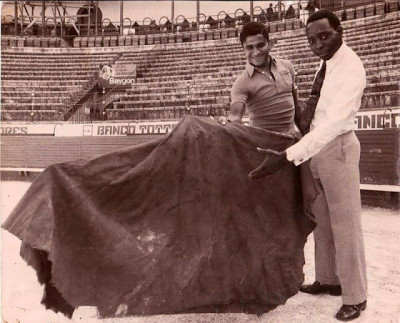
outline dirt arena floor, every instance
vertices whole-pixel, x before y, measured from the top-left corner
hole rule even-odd
[[[369,297],[366,311],[354,322],[400,322],[400,214],[393,210],[374,208],[363,208],[363,224],[366,247],[367,265],[369,284]],[[80,308],[74,314],[72,322],[125,323],[186,323],[221,322],[225,323],[266,322],[338,322],[334,319],[334,315],[341,305],[341,298],[327,295],[315,296],[298,293],[284,305],[260,317],[254,315],[238,314],[201,314],[167,315],[110,319],[97,319],[95,308]],[[46,310],[40,303],[42,295],[42,287],[38,284],[34,270],[26,265],[19,255],[20,241],[6,231],[1,230],[2,273],[1,288],[2,322],[9,323],[46,323],[71,322],[62,315]],[[30,183],[12,182],[1,182],[0,186],[1,216],[3,222],[28,187]],[[306,283],[314,281],[313,240],[310,235],[305,249],[306,263],[304,270],[306,277]]]

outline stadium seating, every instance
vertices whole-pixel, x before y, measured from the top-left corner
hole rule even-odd
[[[109,38],[103,48],[96,44],[107,39],[80,40],[78,48],[33,48],[3,47],[2,52],[2,120],[30,120],[32,107],[35,112],[35,120],[41,120],[36,114],[41,114],[45,120],[61,120],[66,111],[85,93],[84,88],[92,82],[100,64],[113,62],[137,64],[137,82],[131,89],[117,90],[119,99],[107,112],[107,120],[142,119],[175,119],[185,114],[208,115],[217,115],[226,114],[229,109],[230,89],[234,81],[244,68],[245,58],[240,44],[237,38],[228,38],[222,30],[218,36],[213,32],[212,36],[186,33],[185,40],[203,35],[205,40],[193,42],[183,41],[184,36],[182,32],[182,42],[178,42],[179,35],[174,36],[175,43],[168,42],[172,35],[167,35],[168,43],[162,36],[152,35],[151,45],[144,45],[148,39],[141,40],[144,36],[128,36],[120,41],[115,35]],[[342,21],[345,32],[344,38],[347,44],[356,51],[361,58],[366,68],[368,82],[361,109],[382,109],[399,106],[400,52],[400,28],[398,11],[379,16],[371,14],[371,9],[364,7],[361,19]],[[299,96],[302,101],[307,99],[319,60],[310,52],[304,29],[284,30],[271,34],[271,54],[277,57],[288,59],[294,64],[296,70]],[[376,5],[374,11],[379,9]]]
[[[98,70],[100,64],[112,62],[116,55],[112,53],[102,54],[75,54],[59,52],[60,53],[41,53],[2,51],[1,79],[2,93],[1,99],[3,120],[31,120],[34,115],[34,120],[63,120],[67,105],[82,88],[91,80]]]
[[[243,68],[245,63],[243,52],[239,43],[231,42],[222,46],[217,43],[212,47],[195,48],[191,47],[181,49],[176,47],[160,49],[149,53],[147,59],[153,63],[140,65],[138,72],[138,83],[120,98],[120,102],[114,103],[114,109],[109,111],[109,119],[119,119],[126,113],[128,118],[147,118],[152,115],[168,118],[184,113],[187,106],[191,107],[190,113],[205,115],[212,114],[208,108],[204,113],[199,111],[205,103],[210,109],[213,105],[229,103],[229,89]],[[381,109],[399,106],[400,52],[399,34],[400,30],[398,13],[387,15],[383,18],[374,16],[360,20],[343,22],[346,43],[358,53],[365,64],[368,84],[364,94],[362,109]],[[302,101],[307,99],[319,60],[310,51],[307,42],[304,29],[301,30],[271,34],[271,40],[276,42],[271,51],[272,55],[292,61],[298,74],[299,97]],[[122,54],[121,60],[132,61],[136,54]],[[197,85],[198,80],[204,81]]]

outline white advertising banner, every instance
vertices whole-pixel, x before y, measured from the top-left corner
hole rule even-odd
[[[136,83],[136,64],[126,63],[122,64],[117,64],[109,65],[105,64],[100,66],[99,77],[98,83],[101,88],[120,88],[124,89],[133,87],[131,86]]]
[[[145,121],[141,122],[131,121],[114,123],[108,122],[101,123],[83,124],[55,123],[57,124],[16,124],[18,123],[7,124],[3,122],[1,125],[1,135],[44,135],[64,137],[88,136],[122,136],[144,134],[164,134],[170,132],[179,121],[177,120],[169,121]],[[381,110],[359,112],[355,118],[356,130],[380,130],[386,128],[400,128],[400,109],[393,109],[392,111],[388,110],[385,113]],[[244,118],[244,123],[248,123],[248,118]]]

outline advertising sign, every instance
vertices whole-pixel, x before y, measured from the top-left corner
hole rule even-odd
[[[359,112],[356,116],[355,120],[356,126],[355,130],[377,130],[391,128],[400,128],[400,109],[396,109],[390,110],[388,108],[385,112],[381,110],[377,111],[365,111]]]
[[[1,123],[1,136],[17,136],[44,135],[65,137],[84,136],[122,136],[144,134],[165,134],[171,131],[175,125],[180,121],[171,119],[170,121],[144,121],[108,122],[103,122],[88,124],[72,124],[68,123],[46,124],[19,124],[13,123],[11,124]],[[354,120],[355,124],[355,130],[374,130],[378,131],[382,129],[393,128],[400,128],[400,109],[396,108],[391,111],[387,109],[386,113],[381,110],[359,112]],[[242,121],[246,126],[249,120],[246,116]]]
[[[99,77],[99,86],[106,89],[113,88],[122,89],[131,88],[136,82],[136,64],[126,63],[122,64],[121,62],[117,64],[111,64],[113,65],[104,64],[100,66]]]

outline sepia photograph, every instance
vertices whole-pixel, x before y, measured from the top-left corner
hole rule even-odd
[[[400,322],[400,0],[310,0],[290,1],[121,0],[43,1],[1,1],[0,209],[1,223],[1,321],[7,323],[253,323]]]

